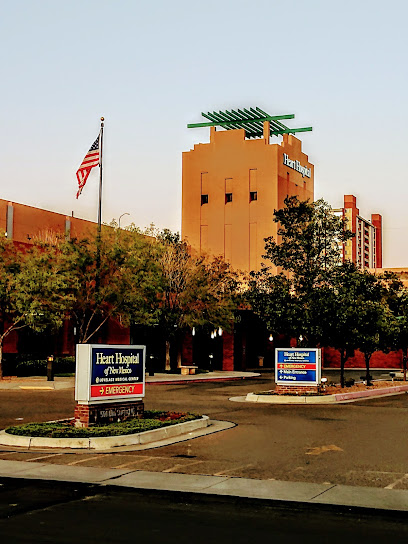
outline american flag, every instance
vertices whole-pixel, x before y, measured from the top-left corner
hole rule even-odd
[[[99,143],[100,137],[99,134],[97,138],[92,145],[82,162],[76,174],[78,182],[79,188],[76,197],[77,198],[79,197],[86,182],[90,172],[92,168],[99,165],[100,156],[99,153]]]

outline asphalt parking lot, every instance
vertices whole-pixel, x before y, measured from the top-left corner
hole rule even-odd
[[[271,384],[272,375],[266,372],[259,378],[242,381],[147,386],[145,405],[147,409],[153,408],[190,411],[208,415],[213,419],[233,422],[237,425],[229,430],[159,448],[137,452],[127,451],[103,453],[87,452],[26,451],[2,448],[0,459],[50,463],[61,465],[103,467],[109,468],[190,474],[224,475],[258,479],[340,484],[395,489],[408,489],[408,394],[330,406],[260,405],[230,402],[229,398],[267,389]],[[41,421],[73,416],[74,392],[71,388],[57,390],[0,390],[1,407],[0,427],[30,421]]]

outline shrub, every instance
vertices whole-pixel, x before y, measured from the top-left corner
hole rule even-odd
[[[47,362],[46,357],[42,358],[37,355],[27,354],[4,354],[4,375],[7,376],[14,375],[19,377],[36,376],[45,376],[47,373]],[[75,371],[75,357],[55,357],[54,359],[53,366],[54,374],[65,374],[72,375]]]
[[[133,419],[122,422],[118,422],[107,424],[96,425],[86,428],[77,428],[73,426],[73,420],[58,422],[30,423],[8,428],[5,431],[9,434],[24,436],[58,438],[87,438],[113,436],[133,434],[197,419],[202,417],[196,414],[180,412],[172,412],[152,410],[153,411],[145,411],[143,419]]]

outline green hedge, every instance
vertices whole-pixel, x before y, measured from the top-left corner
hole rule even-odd
[[[16,376],[20,377],[35,376],[43,376],[47,375],[47,363],[46,358],[39,358],[38,356],[27,354],[23,355],[19,354],[5,354],[3,364],[5,376]],[[63,374],[71,374],[75,373],[75,357],[54,357],[53,367],[54,375]]]
[[[155,429],[200,418],[201,416],[190,413],[158,411],[144,411],[144,419],[133,419],[122,422],[100,425],[96,425],[86,428],[77,428],[73,426],[73,421],[37,423],[30,423],[7,428],[6,433],[14,435],[37,437],[60,438],[85,438],[115,436],[133,434]]]

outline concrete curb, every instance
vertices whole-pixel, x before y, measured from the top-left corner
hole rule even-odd
[[[363,509],[370,512],[408,512],[408,490],[400,490],[339,485],[339,484],[260,480],[227,476],[154,472],[139,470],[97,468],[48,464],[39,462],[0,460],[0,477],[87,483],[144,490],[194,493],[209,496],[235,497],[266,500],[290,506],[299,505],[319,508],[323,507],[339,509],[344,508],[348,510]]]
[[[259,403],[282,404],[334,404],[352,402],[367,398],[374,398],[390,396],[402,394],[408,392],[408,384],[406,385],[394,386],[378,389],[338,394],[321,396],[292,396],[294,397],[279,395],[266,395],[249,393],[244,397],[233,397],[229,399],[238,402],[252,402]]]
[[[178,375],[174,375],[170,378],[165,375],[156,373],[154,377],[146,377],[146,386],[165,385],[184,385],[187,383],[200,383],[234,381],[258,378],[262,375],[256,372],[220,371],[215,372],[211,372],[207,374],[191,375],[180,376]]]
[[[208,416],[204,415],[199,419],[130,435],[124,435],[108,437],[84,438],[55,438],[35,437],[12,435],[5,432],[5,430],[0,431],[0,445],[5,446],[15,446],[27,449],[36,448],[80,449],[105,450],[112,448],[126,446],[143,445],[164,440],[186,434],[209,426],[210,420]]]

